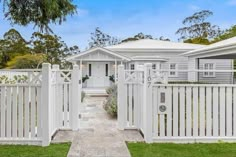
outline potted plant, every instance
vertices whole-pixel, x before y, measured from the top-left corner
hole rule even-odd
[[[87,75],[83,77],[82,78],[82,87],[86,87],[87,85],[87,81],[89,78],[89,76]]]
[[[115,77],[116,76],[112,75],[110,77],[109,75],[109,80],[113,83],[115,83]]]

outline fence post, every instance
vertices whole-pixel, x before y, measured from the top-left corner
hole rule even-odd
[[[72,91],[71,89],[72,95],[72,103],[70,111],[71,128],[73,131],[78,130],[79,124],[79,106],[81,106],[81,89],[79,88],[80,86],[80,73],[79,66],[75,64],[73,67],[71,79],[71,85]]]
[[[143,114],[144,132],[144,138],[145,142],[150,143],[152,143],[152,125],[153,121],[152,106],[152,95],[151,74],[152,64],[150,63],[145,63],[144,66],[144,81],[143,90],[144,88],[143,97]]]
[[[47,146],[49,145],[51,140],[50,133],[50,126],[51,122],[50,117],[49,115],[51,111],[50,110],[50,105],[51,99],[50,101],[51,95],[51,64],[47,63],[43,63],[42,66],[42,79],[41,96],[41,103],[42,101],[41,108],[41,114],[42,122],[41,120],[42,126],[42,146]]]
[[[125,92],[124,94],[125,88],[125,80],[124,65],[119,65],[118,68],[118,88],[117,86],[118,94],[117,92],[118,96],[117,102],[118,106],[118,112],[117,110],[118,118],[118,129],[123,130],[124,130],[125,126],[125,105],[126,103],[124,102],[125,98],[124,99],[125,95]]]

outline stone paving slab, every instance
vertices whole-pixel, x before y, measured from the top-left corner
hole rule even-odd
[[[117,129],[117,120],[113,118],[109,117],[109,116],[103,108],[103,103],[106,98],[100,97],[90,97],[85,99],[85,108],[84,113],[81,114],[82,120],[81,124],[83,125],[81,129],[75,132],[71,131],[61,131],[55,136],[54,142],[73,141],[67,157],[131,157],[131,156],[125,142],[130,141],[134,142],[137,141],[144,141],[141,135],[138,131],[134,130],[129,130],[121,131]]]

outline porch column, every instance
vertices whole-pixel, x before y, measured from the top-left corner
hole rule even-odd
[[[195,72],[193,71],[198,70],[199,65],[198,65],[199,63],[199,59],[197,58],[189,58],[188,61],[188,75],[187,73],[188,77],[188,81],[191,82],[197,82],[198,80],[198,72]]]
[[[117,83],[117,60],[115,60],[115,78],[114,76],[115,80],[115,83]]]

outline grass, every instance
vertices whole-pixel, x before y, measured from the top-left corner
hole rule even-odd
[[[0,157],[66,157],[69,150],[71,144],[69,143],[63,143],[61,144],[51,144],[51,145],[47,147],[35,146],[15,145],[0,145]]]
[[[155,143],[155,144],[135,143],[127,143],[128,147],[132,156],[133,157],[236,157],[236,143],[234,144],[227,143],[207,144],[159,144]]]

